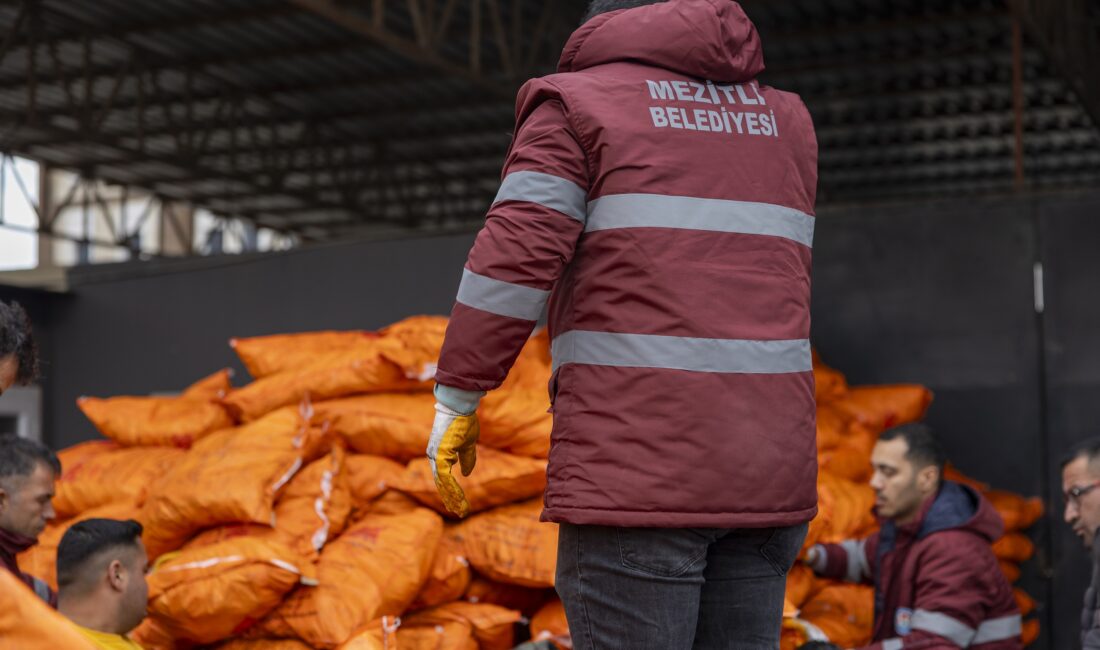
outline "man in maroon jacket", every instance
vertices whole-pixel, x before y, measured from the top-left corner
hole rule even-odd
[[[61,470],[59,459],[50,449],[37,442],[3,434],[0,438],[0,564],[24,582],[46,601],[56,607],[56,595],[43,580],[20,572],[15,556],[37,543],[37,537],[54,516],[51,500],[54,495],[54,483]]]
[[[819,575],[875,584],[874,642],[868,650],[937,649],[972,648],[984,650],[1020,650],[1021,619],[1011,589],[992,552],[991,543],[1003,535],[1004,527],[999,515],[979,493],[966,486],[941,479],[945,458],[939,443],[924,424],[911,424],[884,432],[871,455],[874,471],[871,484],[876,493],[876,510],[882,522],[881,531],[866,538],[811,547],[806,559]]]
[[[596,0],[561,55],[557,74],[529,81],[518,93],[514,139],[505,163],[500,189],[467,261],[436,375],[437,415],[428,450],[443,501],[456,514],[465,515],[469,507],[450,470],[458,463],[467,475],[476,463],[477,406],[483,393],[499,386],[543,311],[547,307],[554,369],[550,387],[554,424],[543,520],[561,523],[557,582],[577,648],[777,648],[785,578],[816,509],[815,409],[809,340],[810,270],[818,148],[808,112],[798,96],[759,84],[755,77],[764,69],[760,38],[739,5],[729,0]]]

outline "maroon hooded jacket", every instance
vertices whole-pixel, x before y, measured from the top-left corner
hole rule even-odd
[[[992,552],[991,543],[1003,535],[1003,521],[986,499],[967,486],[946,481],[937,496],[926,501],[917,520],[899,527],[887,520],[880,531],[864,539],[817,546],[825,551],[825,560],[813,568],[823,576],[875,583],[875,619],[872,650],[948,649],[1021,650],[1021,617],[1010,586]]]
[[[809,114],[798,96],[761,85],[754,79],[764,68],[758,33],[737,3],[726,0],[676,0],[600,15],[577,29],[563,49],[558,73],[527,82],[518,93],[515,137],[506,160],[501,187],[467,261],[436,376],[441,385],[471,391],[489,391],[500,384],[548,303],[554,372],[550,387],[554,421],[543,519],[580,524],[674,527],[761,527],[795,525],[816,515],[815,404],[809,340],[811,250],[818,150]]]

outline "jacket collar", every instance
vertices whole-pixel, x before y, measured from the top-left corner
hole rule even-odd
[[[37,539],[24,536],[23,535],[0,528],[0,553],[5,559],[9,557],[13,558],[20,553],[25,551],[33,546],[37,543]]]

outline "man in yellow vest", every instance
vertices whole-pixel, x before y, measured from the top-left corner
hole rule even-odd
[[[138,626],[146,616],[148,590],[145,576],[148,569],[147,555],[141,539],[142,526],[134,520],[89,519],[73,525],[64,535],[58,548],[57,561],[57,574],[59,590],[58,610],[78,627],[80,632],[101,650],[141,650],[140,646],[125,635]]]

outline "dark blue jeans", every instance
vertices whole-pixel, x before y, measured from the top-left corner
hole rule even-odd
[[[773,650],[778,649],[787,572],[796,560],[807,531],[807,523],[791,527],[758,529],[663,528],[624,528],[562,524],[560,528],[556,589],[564,603],[575,650],[726,650]]]

